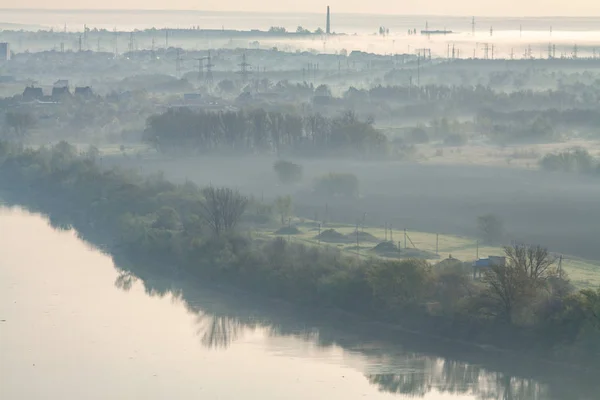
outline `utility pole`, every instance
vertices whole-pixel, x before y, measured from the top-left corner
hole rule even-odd
[[[357,219],[356,226],[356,240],[357,256],[360,257],[359,237],[359,223]]]
[[[181,50],[177,49],[176,56],[176,74],[177,78],[180,78],[181,76],[181,62],[180,51]]]
[[[417,86],[420,87],[420,53],[418,54],[417,65]]]
[[[319,221],[318,226],[318,245],[320,245],[321,237],[321,224]]]
[[[472,36],[475,36],[475,18],[473,15],[471,24],[472,26]]]
[[[198,80],[200,81],[204,78],[203,67],[203,60],[206,58],[202,57],[194,60],[198,61]]]
[[[404,232],[404,249],[408,248],[407,247],[407,231],[405,227]]]
[[[165,34],[165,49],[168,49],[169,47],[169,31],[170,30],[166,29]]]

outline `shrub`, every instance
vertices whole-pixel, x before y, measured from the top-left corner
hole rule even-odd
[[[355,175],[347,173],[330,173],[320,177],[315,181],[314,191],[319,194],[330,196],[338,196],[356,197],[359,193],[359,180]]]
[[[280,160],[275,163],[273,167],[275,171],[280,182],[284,184],[290,184],[300,182],[302,179],[303,173],[303,169],[301,165],[296,164],[286,161]]]
[[[582,173],[592,173],[596,167],[597,163],[591,155],[584,149],[572,149],[554,154],[546,154],[540,161],[540,165],[542,169],[549,171],[571,172]]]

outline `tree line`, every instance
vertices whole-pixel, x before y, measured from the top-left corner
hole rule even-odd
[[[195,112],[186,108],[182,109],[170,109],[164,113],[148,117],[147,126],[143,136],[144,141],[164,153],[181,152],[185,151],[203,154],[216,153],[276,154],[290,154],[306,156],[349,156],[372,157],[384,155],[388,152],[388,137],[373,127],[373,121],[362,121],[351,110],[334,117],[326,117],[318,113],[307,115],[285,113],[260,109],[248,111],[203,111]]]
[[[492,265],[480,281],[471,279],[471,267],[451,258],[434,265],[418,259],[393,260],[378,258],[361,259],[343,254],[337,248],[312,246],[288,241],[281,237],[253,237],[253,229],[266,205],[231,189],[214,187],[200,188],[189,182],[177,186],[158,175],[146,177],[117,169],[105,170],[95,163],[97,152],[92,150],[80,155],[75,148],[63,142],[51,148],[28,149],[6,142],[0,142],[0,177],[6,190],[22,193],[22,198],[39,202],[42,209],[58,210],[66,217],[53,224],[58,228],[86,227],[111,238],[114,247],[136,262],[169,274],[175,270],[203,280],[223,282],[317,308],[334,307],[449,338],[485,343],[526,351],[536,351],[582,362],[597,363],[596,355],[600,348],[600,290],[576,290],[547,249],[537,246],[516,245],[505,248],[506,262]],[[290,213],[286,200],[281,212]]]

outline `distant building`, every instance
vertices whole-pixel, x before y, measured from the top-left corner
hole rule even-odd
[[[9,61],[11,58],[10,44],[5,42],[1,42],[3,43],[0,43],[0,61]]]
[[[92,88],[88,86],[84,86],[86,87],[76,87],[74,93],[75,96],[87,99],[91,98],[94,94]]]
[[[474,279],[481,277],[484,272],[488,270],[493,266],[504,266],[506,263],[506,258],[502,256],[490,256],[487,258],[483,258],[475,261],[472,266],[473,268],[473,275]]]
[[[42,88],[30,86],[26,87],[24,91],[22,96],[24,101],[27,101],[42,100],[44,96]]]
[[[55,101],[63,99],[67,97],[71,97],[71,94],[69,90],[68,86],[62,87],[55,87],[57,86],[53,87],[51,97],[53,101]]]

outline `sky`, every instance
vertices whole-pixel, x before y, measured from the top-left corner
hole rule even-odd
[[[369,1],[359,0],[314,0],[292,1],[270,0],[251,1],[243,0],[107,0],[100,1],[96,0],[21,0],[17,2],[10,0],[0,0],[0,8],[91,9],[163,9],[260,12],[320,12],[329,4],[335,12],[354,13],[389,14],[459,15],[494,16],[600,16],[600,0],[544,0],[506,0],[502,1],[468,0],[427,0],[373,0]]]

